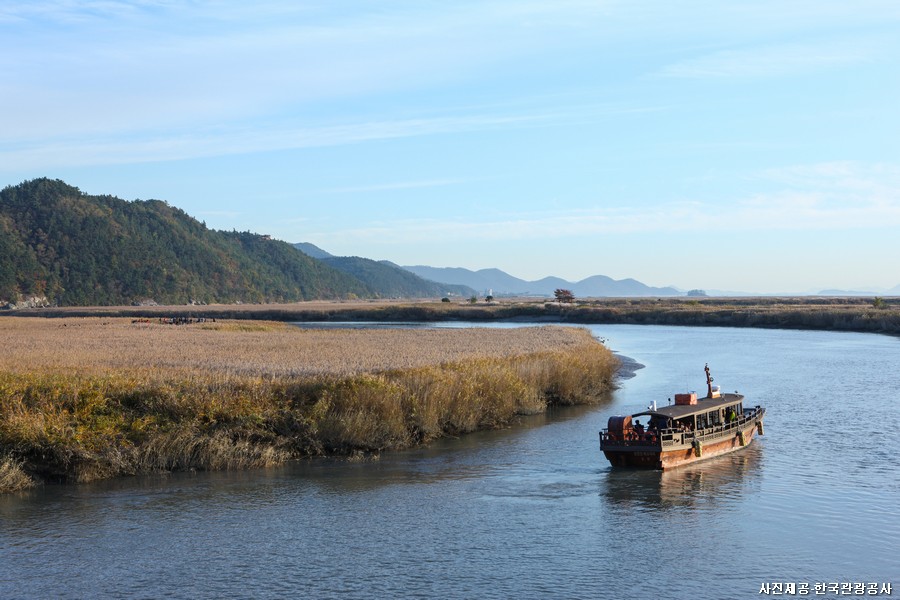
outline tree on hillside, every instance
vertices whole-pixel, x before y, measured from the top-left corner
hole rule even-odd
[[[554,295],[557,302],[562,303],[570,303],[574,302],[575,298],[574,294],[570,290],[558,288],[554,291]]]

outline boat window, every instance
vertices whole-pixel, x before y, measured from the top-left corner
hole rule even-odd
[[[725,410],[725,419],[726,423],[736,420],[741,414],[741,409],[739,404],[728,406]]]

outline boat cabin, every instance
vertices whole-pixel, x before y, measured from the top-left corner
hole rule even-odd
[[[680,431],[701,431],[722,427],[741,418],[744,412],[743,403],[744,396],[740,394],[719,394],[715,397],[702,398],[694,403],[680,403],[648,410],[631,416],[633,420],[633,427],[637,433],[671,430]],[[649,418],[645,423],[640,423],[640,416]]]

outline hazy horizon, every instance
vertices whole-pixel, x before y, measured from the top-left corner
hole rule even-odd
[[[895,67],[900,57],[900,5],[890,1],[709,3],[495,0],[441,3],[361,1],[349,9],[332,3],[115,1],[75,3],[59,0],[36,4],[12,0],[0,7],[3,89],[0,101],[0,186],[44,176],[61,179],[87,193],[167,201],[216,229],[253,231],[291,242],[310,242],[336,255],[355,255],[407,265],[497,268],[528,281],[552,275],[574,282],[597,274],[651,285],[761,293],[809,293],[829,289],[883,292],[900,285],[900,276],[886,261],[900,252],[900,161],[898,144],[900,89]]]

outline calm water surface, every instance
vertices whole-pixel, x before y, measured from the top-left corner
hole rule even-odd
[[[76,486],[49,486],[25,494],[0,497],[0,597],[297,598],[754,598],[764,582],[893,582],[894,596],[900,597],[900,402],[900,339],[867,334],[646,326],[592,326],[592,331],[613,349],[645,365],[600,407],[557,410],[503,431],[477,434],[365,462],[315,460],[259,472],[163,475]],[[707,360],[723,391],[737,390],[768,409],[764,436],[742,452],[667,473],[612,470],[598,451],[598,433],[610,415],[637,412],[654,400],[663,405],[676,391],[704,390],[703,365]]]

